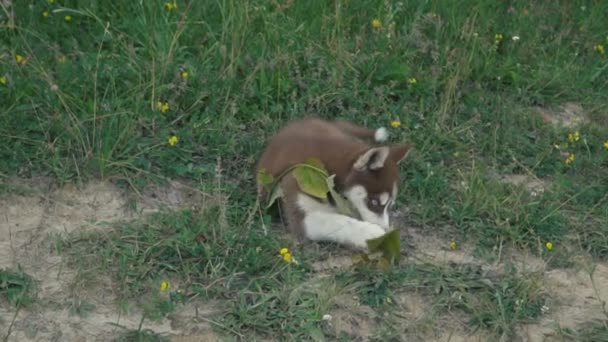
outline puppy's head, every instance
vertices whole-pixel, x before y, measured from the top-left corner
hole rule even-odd
[[[407,155],[411,147],[410,143],[390,146],[371,147],[357,156],[352,165],[344,185],[344,195],[351,202],[358,212],[362,220],[379,225],[385,229],[389,229],[389,211],[395,202],[398,190],[399,174],[399,164]]]

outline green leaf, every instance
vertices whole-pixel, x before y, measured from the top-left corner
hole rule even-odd
[[[316,198],[327,199],[327,194],[329,190],[326,180],[327,172],[320,161],[316,159],[310,159],[305,163],[300,165],[294,169],[293,174],[301,191]]]
[[[275,186],[271,194],[270,198],[266,207],[266,209],[270,208],[278,198],[283,196],[283,192],[281,187],[279,186]]]
[[[366,264],[370,262],[370,259],[368,255],[366,254],[356,254],[351,257],[352,263],[355,266],[361,266]]]
[[[341,214],[352,217],[356,217],[355,211],[352,206],[351,203],[335,190],[335,184],[334,182],[335,174],[325,179],[330,193],[336,204],[338,210]]]
[[[321,172],[324,173],[325,176],[328,176],[328,172],[323,163],[317,158],[310,158],[304,163],[300,165],[307,165],[313,167],[317,169]]]
[[[381,251],[386,259],[391,260],[398,262],[400,258],[400,235],[398,229],[395,229],[380,237],[373,239],[367,240],[367,244],[369,253],[373,253]]]
[[[264,168],[263,168],[258,171],[257,178],[257,182],[265,187],[267,187],[271,185],[274,181],[274,177]]]
[[[390,268],[390,262],[388,258],[384,256],[380,258],[379,258],[377,262],[376,263],[376,267],[382,271],[388,271]]]

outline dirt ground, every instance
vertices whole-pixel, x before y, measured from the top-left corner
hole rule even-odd
[[[125,192],[108,182],[92,182],[81,188],[70,185],[54,190],[50,181],[42,179],[26,180],[13,179],[10,183],[18,190],[0,198],[0,268],[20,268],[33,277],[38,285],[37,302],[31,309],[21,309],[15,317],[15,309],[7,305],[0,305],[0,334],[3,339],[11,328],[8,341],[107,341],[117,337],[125,329],[138,329],[142,313],[136,312],[120,315],[114,302],[115,298],[109,285],[105,291],[80,295],[96,306],[86,317],[70,314],[68,303],[75,297],[70,289],[75,273],[62,262],[62,257],[53,253],[51,243],[53,234],[73,232],[77,230],[104,229],[103,223],[134,219],[159,210],[164,207],[173,208],[185,207],[193,203],[200,204],[205,200],[203,194],[178,183],[172,183],[165,187],[153,187],[145,191],[135,200],[137,210],[132,210],[133,206]],[[198,307],[190,304],[160,322],[144,322],[143,328],[171,336],[176,341],[187,341],[180,338],[184,335],[195,341],[217,341],[205,317],[214,315],[213,307]]]
[[[166,187],[150,188],[137,197],[129,199],[125,192],[107,182],[92,182],[81,188],[70,185],[60,188],[53,188],[50,181],[40,179],[24,181],[15,179],[13,183],[19,190],[0,197],[0,268],[21,268],[35,279],[39,285],[36,304],[31,308],[20,310],[15,317],[15,309],[5,303],[0,306],[0,335],[6,336],[11,326],[9,341],[106,341],[114,338],[123,331],[118,325],[128,329],[137,329],[141,316],[139,312],[119,315],[111,290],[85,294],[95,307],[87,316],[71,315],[68,303],[75,295],[69,290],[74,274],[62,261],[62,257],[53,253],[49,236],[78,230],[105,229],[102,223],[123,220],[132,220],[165,207],[178,208],[205,201],[205,195],[174,181]],[[549,270],[543,260],[517,252],[503,251],[502,261],[511,260],[522,270],[544,272],[544,289],[551,299],[548,311],[538,323],[520,327],[520,340],[532,342],[550,341],[556,327],[574,327],[578,324],[602,316],[601,300],[608,301],[608,264],[596,264],[593,282],[583,265],[590,260],[579,259],[578,271],[554,269]],[[157,323],[144,323],[144,327],[171,336],[173,341],[215,341],[221,338],[211,330],[210,321],[215,312],[214,307],[191,304]],[[485,268],[497,268],[498,264],[486,264],[476,259],[466,245],[454,251],[448,249],[448,241],[420,229],[409,227],[401,233],[415,246],[407,262],[433,261],[437,262],[478,263]],[[343,331],[366,341],[373,331],[377,318],[372,309],[349,300],[342,300],[330,314],[329,323],[338,331]],[[484,334],[468,335],[454,320],[447,320],[440,329],[430,328],[427,336],[417,336],[425,341],[486,341]],[[410,323],[418,326],[428,318],[430,301],[415,293],[409,293],[398,298],[404,313]],[[350,257],[335,257],[330,260],[321,260],[313,266],[319,273],[333,268],[350,266]],[[131,201],[135,201],[137,210],[133,209]]]

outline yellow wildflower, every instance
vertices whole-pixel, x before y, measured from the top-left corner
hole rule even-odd
[[[375,29],[379,29],[381,26],[381,21],[378,19],[376,18],[372,20],[372,27]]]
[[[57,59],[57,62],[61,64],[65,63],[66,61],[66,57],[62,55],[63,56],[59,56]]]
[[[285,248],[281,248],[280,253],[284,261],[288,263],[292,263],[294,261],[293,257],[288,248],[284,247]]]
[[[594,46],[594,50],[600,54],[600,55],[604,55],[605,53],[605,49],[603,45],[601,44],[599,44]]]
[[[50,13],[48,10],[46,10],[42,12],[42,16],[46,18],[47,17],[49,17]]]
[[[396,119],[398,120],[394,120],[390,122],[390,126],[394,128],[397,128],[401,126],[401,124],[400,120]]]
[[[607,140],[603,143],[603,147],[607,150],[608,150],[608,140]]]
[[[182,74],[180,74],[182,79],[184,79],[188,78],[189,74],[187,70],[185,70],[180,73]]]
[[[456,250],[457,248],[457,243],[455,241],[451,241],[453,242],[450,242],[450,247],[452,250]]]
[[[27,59],[22,56],[23,55],[17,54],[15,56],[15,60],[18,64],[25,65],[27,63]]]
[[[288,252],[283,255],[283,260],[287,263],[291,263],[293,262],[293,258],[291,253]]]
[[[498,43],[501,41],[502,41],[503,37],[503,35],[499,33],[498,33],[496,34],[495,35],[495,42]]]
[[[163,113],[166,113],[170,108],[168,102],[157,101],[157,109]]]
[[[66,15],[65,17],[64,15],[64,21],[69,23],[70,21],[71,23],[72,17],[70,15]]]
[[[171,146],[175,146],[177,144],[178,140],[177,136],[173,135],[174,136],[171,136],[168,140],[169,145]]]
[[[550,242],[547,242],[545,246],[547,250],[551,251],[553,249],[553,245],[552,242],[548,241]]]
[[[169,287],[169,283],[166,281],[162,281],[160,286],[160,290],[163,291],[167,290]]]
[[[568,139],[570,143],[574,143],[575,141],[579,141],[580,139],[580,135],[578,131],[571,133],[568,134]]]
[[[575,156],[574,153],[570,153],[566,160],[565,161],[566,164],[569,165],[575,160]]]
[[[170,11],[175,10],[176,10],[178,6],[177,5],[175,1],[173,2],[166,2],[165,5],[164,5],[166,9]]]
[[[408,82],[409,84],[414,85],[417,83],[417,79],[414,77],[410,78],[409,77]]]
[[[0,84],[5,85],[7,84],[8,80],[7,76],[3,75],[1,76],[0,77]]]

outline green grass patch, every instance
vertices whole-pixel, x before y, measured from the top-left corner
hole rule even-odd
[[[80,273],[74,286],[92,286],[99,277],[110,277],[122,302],[140,298],[139,307],[151,297],[145,318],[157,318],[176,308],[182,296],[221,299],[229,302],[225,326],[234,331],[264,335],[284,328],[284,339],[307,339],[327,332],[318,317],[326,307],[322,291],[295,289],[311,277],[309,264],[317,257],[330,254],[335,245],[294,251],[298,265],[286,264],[277,253],[286,243],[275,234],[263,235],[262,221],[268,226],[268,216],[246,220],[255,200],[255,163],[269,137],[289,120],[311,114],[326,118],[348,119],[370,127],[391,125],[391,143],[407,139],[414,147],[402,169],[398,209],[407,210],[407,223],[429,230],[448,230],[451,235],[475,245],[477,254],[496,259],[503,246],[529,250],[548,261],[551,267],[571,267],[574,254],[587,253],[601,261],[608,261],[608,147],[608,123],[604,106],[608,102],[607,3],[582,1],[501,4],[494,1],[336,1],[176,1],[177,8],[168,8],[163,1],[118,3],[95,1],[81,2],[65,0],[0,3],[0,159],[0,194],[22,192],[9,177],[52,176],[58,183],[108,179],[135,190],[160,179],[181,179],[227,196],[227,202],[198,211],[163,212],[143,221],[118,224],[104,231],[59,238],[56,247]],[[422,268],[401,266],[395,273],[366,275],[348,273],[333,280],[343,285],[362,280],[356,287],[362,302],[379,310],[392,307],[386,300],[403,284],[433,288],[441,305],[466,312],[474,326],[509,335],[516,325],[539,315],[536,281],[508,273],[492,280],[444,265]],[[576,129],[547,123],[538,110],[563,119],[565,103],[579,109],[571,116],[585,118]],[[500,180],[508,175],[522,175],[543,182],[543,192]],[[5,273],[14,294],[23,290],[21,274]],[[163,280],[177,285],[169,290],[173,297],[161,297],[159,287]],[[398,327],[383,326],[377,336],[397,336]],[[73,310],[87,313],[87,306],[75,300]],[[463,292],[460,302],[445,296]],[[578,139],[568,138],[578,130]]]

